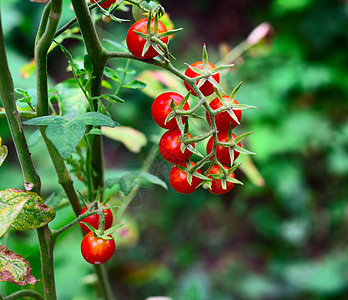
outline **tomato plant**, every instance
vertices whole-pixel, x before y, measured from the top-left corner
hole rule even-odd
[[[167,72],[174,91],[161,93],[154,101],[151,110],[154,121],[161,127],[168,129],[159,140],[159,152],[166,161],[174,164],[169,175],[169,181],[175,191],[184,194],[191,193],[201,186],[217,194],[227,193],[238,180],[234,179],[234,171],[238,166],[228,162],[230,168],[224,167],[222,172],[214,163],[224,162],[225,150],[214,142],[207,150],[214,151],[215,156],[203,154],[197,144],[210,138],[225,143],[221,130],[235,126],[230,119],[232,109],[240,120],[240,109],[247,109],[247,105],[232,106],[231,102],[241,85],[236,86],[226,103],[215,104],[215,99],[209,105],[206,96],[215,93],[221,99],[220,72],[229,69],[232,65],[216,66],[208,61],[207,48],[203,46],[202,60],[191,64],[185,73],[173,65],[175,57],[169,50],[168,43],[169,37],[182,29],[174,29],[163,7],[155,1],[105,1],[94,14],[89,11],[99,6],[93,5],[87,7],[86,0],[71,0],[74,17],[59,28],[63,5],[62,0],[50,0],[44,8],[35,39],[33,63],[24,66],[22,70],[25,75],[31,71],[36,77],[30,90],[15,89],[7,60],[3,31],[0,25],[0,96],[1,100],[0,115],[7,120],[23,174],[23,190],[10,188],[0,192],[0,215],[7,217],[0,231],[0,238],[6,233],[6,241],[12,233],[10,226],[18,230],[37,229],[42,267],[42,276],[44,299],[57,299],[54,278],[53,250],[59,235],[79,223],[86,235],[78,237],[81,241],[81,252],[84,259],[91,264],[102,264],[111,258],[115,250],[115,242],[112,236],[122,224],[122,217],[141,185],[156,184],[165,188],[167,184],[161,178],[149,173],[157,152],[142,147],[147,144],[148,137],[135,129],[116,122],[113,115],[116,110],[112,106],[129,98],[125,90],[140,90],[147,86],[136,72],[142,68],[130,67],[131,63],[158,68]],[[41,179],[33,164],[23,125],[38,127],[31,140],[42,138],[57,175],[57,182],[61,185],[62,193],[53,192],[50,197],[53,208],[47,207],[41,193]],[[103,137],[122,143],[132,152],[147,155],[146,162],[132,170],[109,170],[105,173]],[[109,40],[108,50],[100,40],[96,20],[124,22],[116,15],[121,11],[130,13],[129,5],[136,15],[149,16],[135,22],[125,35],[128,51],[119,42]],[[10,281],[22,286],[37,281],[31,273],[30,264],[22,256],[9,252],[7,247],[0,245],[1,260],[5,256],[7,274],[0,273],[0,281]],[[55,47],[66,57],[72,77],[52,86],[48,82],[47,58]],[[113,299],[112,290],[106,277],[106,270],[101,266],[94,269],[100,290],[99,298]],[[68,201],[76,217],[54,230],[50,223]],[[80,209],[83,202],[94,208],[104,204],[110,207],[118,207],[116,220],[119,225],[112,226],[113,216],[110,209],[101,207],[96,210]],[[210,122],[210,128],[194,121],[205,117],[202,109],[207,110],[208,118],[213,116],[217,122]],[[70,52],[71,44],[62,42],[73,37],[80,45],[77,57]],[[236,137],[236,145],[227,140],[239,153],[250,154],[247,150],[240,147],[240,141],[250,133]],[[0,138],[0,166],[8,153]],[[179,90],[187,88],[189,92],[184,97],[174,90],[177,85]],[[32,295],[34,291],[28,289],[21,296],[26,297]],[[105,219],[104,226],[98,226],[102,212]],[[145,70],[144,74],[156,79],[151,70]],[[1,299],[13,299],[16,295],[0,296]],[[21,267],[12,261],[20,257]],[[35,298],[42,299],[42,295],[35,291]],[[80,179],[78,187],[72,178]],[[160,135],[153,134],[153,142]],[[159,19],[166,20],[167,28]],[[15,93],[23,97],[16,100]],[[16,107],[19,102],[25,107]],[[36,2],[48,2],[41,0],[32,0]],[[112,9],[105,10],[113,4]]]
[[[165,122],[167,117],[172,110],[170,106],[171,102],[174,101],[174,104],[178,105],[183,98],[180,94],[173,92],[166,92],[156,97],[152,105],[151,111],[154,121],[161,127],[166,129],[170,129],[178,126],[175,117],[166,123]],[[185,102],[183,109],[187,111],[189,108],[189,104]],[[186,117],[182,117],[183,124],[186,120]]]
[[[212,184],[210,189],[209,187],[209,191],[215,194],[219,195],[227,193],[233,188],[234,184],[233,182],[226,181],[226,189],[224,189],[222,185],[222,180],[224,179],[212,179]],[[218,165],[214,165],[210,170],[208,173],[208,176],[211,175],[220,175],[221,173],[220,167]],[[227,177],[234,179],[235,177],[234,173],[233,172]],[[225,170],[229,170],[230,169],[226,166],[223,166]],[[211,176],[210,176],[211,178],[215,178]]]
[[[189,66],[185,71],[185,75],[191,78],[194,78],[200,75],[202,75],[191,68],[192,67],[199,69],[203,71],[203,62],[201,61],[197,61]],[[200,88],[199,88],[202,93],[204,96],[208,96],[214,93],[214,85],[208,80],[206,80]],[[197,94],[193,91],[192,87],[185,82],[184,81],[185,88],[193,94],[191,95],[197,96]],[[217,73],[211,76],[214,81],[218,83],[220,82],[220,75]],[[208,66],[209,70],[213,69],[216,67],[211,63],[209,61]],[[198,84],[200,80],[197,80],[196,84]]]
[[[142,37],[135,32],[139,32],[144,34],[148,34],[147,28],[148,18],[143,18],[134,23],[129,29],[127,33],[126,40],[127,46],[130,52],[135,56],[142,59],[150,59],[155,57],[159,54],[157,50],[151,44],[148,49],[144,54],[143,51],[147,41]],[[152,34],[158,37],[158,34],[168,32],[165,26],[162,22],[158,20],[158,32]],[[169,39],[168,36],[160,39],[163,43],[167,44]],[[151,21],[151,30],[153,30],[155,26],[154,25],[155,23],[153,18]]]
[[[227,166],[231,166],[231,159],[230,155],[229,148],[221,145],[216,146],[216,157],[223,165]],[[219,131],[217,134],[217,138],[219,142],[225,142],[225,143],[229,142],[228,135],[228,131]],[[208,141],[206,148],[207,154],[209,154],[212,152],[214,140],[212,136]],[[232,162],[237,159],[240,153],[234,150],[233,155],[233,160]],[[236,137],[236,135],[232,133],[232,139],[234,140]],[[241,142],[237,143],[238,146],[241,146]]]
[[[187,173],[182,170],[176,165],[171,168],[169,175],[169,181],[174,190],[180,193],[184,194],[188,194],[194,192],[202,181],[203,180],[193,175],[191,184],[190,182],[189,184],[187,177]],[[186,163],[179,163],[178,165],[182,167],[186,168]],[[198,174],[202,174],[201,170],[197,170]],[[195,164],[194,162],[190,162],[193,167]]]
[[[99,225],[99,216],[98,214],[94,214],[92,215],[87,217],[83,219],[79,222],[80,224],[81,229],[86,233],[90,232],[91,230],[84,224],[81,223],[84,222],[89,224],[96,229],[98,229]],[[109,229],[112,225],[113,219],[113,215],[111,210],[109,209],[104,209],[103,211],[105,218],[104,229]],[[87,210],[88,208],[85,207],[81,210],[80,215],[84,214]]]
[[[160,140],[159,145],[159,149],[160,153],[164,159],[171,163],[176,164],[187,160],[191,157],[192,153],[189,149],[185,149],[184,153],[181,150],[181,144],[180,137],[182,136],[181,131],[177,128],[173,128],[164,133]],[[193,137],[189,134],[188,135],[189,137]],[[194,143],[192,146],[194,147]]]
[[[217,113],[215,116],[215,120],[216,126],[219,131],[226,131],[230,128],[232,129],[236,127],[238,124],[233,118],[227,111],[222,111],[224,112]],[[220,98],[214,98],[209,104],[210,107],[214,110],[216,110],[222,107],[223,105],[219,99]],[[236,109],[238,110],[233,110],[234,113],[238,121],[242,120],[241,119],[241,114],[242,116],[241,110]],[[209,124],[210,125],[211,125],[211,121],[208,113],[207,111],[206,116],[207,120]],[[223,99],[227,101],[230,97],[223,95]],[[233,98],[233,104],[239,104],[237,100]]]
[[[101,237],[96,237],[93,232],[88,232],[81,242],[81,253],[83,257],[88,263],[96,265],[104,263],[110,259],[113,255],[115,251],[115,242],[111,235],[109,237],[112,239],[105,239]]]

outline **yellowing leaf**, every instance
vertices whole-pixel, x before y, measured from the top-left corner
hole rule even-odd
[[[116,127],[112,128],[108,127],[102,127],[102,131],[105,136],[116,141],[122,142],[131,152],[138,153],[140,152],[141,148],[147,144],[147,140],[145,135],[139,131],[134,129],[135,128],[127,127]]]

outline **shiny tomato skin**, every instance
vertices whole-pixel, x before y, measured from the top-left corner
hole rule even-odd
[[[93,232],[89,232],[83,239],[81,243],[81,253],[83,257],[88,263],[96,265],[104,263],[110,259],[114,253],[116,247],[114,239],[106,240],[102,238],[98,238],[93,235]]]
[[[108,8],[116,2],[116,0],[108,0],[106,1],[101,4],[99,4],[102,8],[106,9]],[[94,0],[90,0],[90,1],[93,5],[94,3],[100,1],[98,0],[99,1]]]
[[[231,129],[235,128],[238,124],[228,113],[229,112],[225,111],[219,113],[215,115],[215,120],[216,126],[219,131],[228,131],[228,130],[231,125]],[[213,99],[209,104],[212,109],[215,110],[221,107],[222,105],[221,101],[217,98]],[[241,119],[241,114],[242,116],[241,110],[233,110],[239,122]],[[210,125],[211,125],[211,121],[208,112],[206,112],[206,117],[209,124]],[[233,104],[239,104],[237,100],[233,99]],[[228,100],[230,98],[227,96],[223,96],[224,100]]]
[[[214,93],[214,86],[209,82],[207,81],[199,88],[202,93],[204,96],[208,96]],[[188,67],[186,71],[185,70],[185,75],[191,78],[194,78],[200,75]],[[202,61],[198,61],[190,65],[197,68],[203,70],[203,63]],[[187,90],[193,94],[191,95],[197,96],[197,95],[189,85],[185,82],[184,83],[184,84]],[[212,76],[218,84],[220,81],[220,75],[217,73]],[[210,70],[216,68],[213,64],[209,62],[208,64]],[[198,79],[196,83],[197,85],[198,83]]]
[[[147,24],[148,18],[143,18],[134,23],[129,29],[127,33],[126,40],[127,46],[130,52],[135,56],[142,59],[150,59],[155,57],[159,54],[151,45],[144,55],[142,55],[143,49],[145,45],[146,40],[135,33],[134,31],[140,32],[146,34],[147,32]],[[160,21],[158,21],[158,33],[162,33],[167,31],[165,25]],[[166,44],[168,44],[169,37],[165,37],[160,40]],[[151,25],[151,29],[155,28],[154,27],[154,19],[152,19]]]
[[[227,166],[231,166],[231,161],[228,147],[223,147],[225,146],[218,145],[216,149],[216,156],[219,161],[224,165]],[[223,142],[228,142],[228,131],[219,131],[217,134],[218,141]],[[206,148],[207,154],[211,154],[213,147],[213,137],[211,137],[208,141]],[[240,153],[236,151],[234,151],[234,159],[235,161],[238,157]],[[232,139],[234,140],[237,136],[232,133]],[[241,147],[241,143],[240,142],[236,144]],[[213,157],[210,158],[213,159]]]
[[[223,189],[222,187],[221,180],[219,179],[213,179],[211,188],[209,190],[211,193],[219,195],[227,193],[233,188],[234,184],[234,183],[226,181],[226,189]],[[218,165],[214,165],[209,171],[208,174],[208,178],[209,176],[209,174],[220,174],[220,169]],[[229,177],[234,178],[235,178],[234,172],[229,175]],[[229,168],[225,166],[224,167],[227,171]]]
[[[192,153],[192,152],[187,149],[182,153],[180,148],[181,144],[180,139],[181,133],[179,129],[177,128],[173,128],[164,133],[160,140],[159,145],[159,149],[160,153],[165,160],[171,163],[176,164],[186,161],[191,157]],[[191,138],[192,137],[189,133],[189,137]],[[194,148],[194,144],[190,144],[193,146]]]
[[[86,233],[90,232],[90,230],[86,225],[81,223],[82,221],[91,225],[96,229],[98,229],[99,225],[99,215],[97,214],[95,214],[85,218],[79,222],[80,224],[81,229]],[[103,210],[103,211],[105,218],[104,228],[105,230],[108,229],[112,226],[113,220],[113,215],[111,210],[109,209],[108,209]],[[88,208],[85,207],[81,210],[80,215],[81,215],[86,212]]]
[[[177,127],[177,122],[175,118],[171,119],[170,121],[165,124],[165,121],[167,117],[172,110],[170,106],[172,100],[174,100],[174,104],[178,105],[184,97],[179,94],[174,92],[166,92],[159,95],[153,102],[151,110],[152,116],[155,122],[161,127],[167,129],[171,129]],[[183,108],[185,111],[189,110],[189,104],[186,102]],[[185,123],[186,117],[182,117],[183,124]]]
[[[186,173],[178,168],[177,166],[173,166],[170,171],[169,176],[169,181],[174,190],[180,193],[184,194],[188,194],[194,192],[202,181],[201,179],[195,176],[192,177],[192,179],[191,186],[187,180],[187,173]],[[179,166],[186,167],[186,162],[183,162],[178,164],[181,165]],[[202,174],[201,170],[197,170],[198,173]],[[191,166],[195,165],[195,163],[191,162]]]

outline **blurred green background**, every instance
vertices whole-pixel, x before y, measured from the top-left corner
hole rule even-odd
[[[238,134],[250,131],[255,132],[245,140],[244,146],[257,154],[252,158],[264,181],[263,185],[257,184],[242,171],[236,171],[237,178],[244,182],[244,186],[236,186],[231,193],[219,197],[201,189],[190,195],[177,194],[170,186],[166,192],[160,187],[140,190],[127,211],[129,238],[122,239],[113,258],[107,265],[112,286],[118,299],[144,299],[151,296],[167,296],[173,299],[205,300],[250,299],[348,299],[348,239],[347,235],[348,165],[348,2],[341,0],[314,0],[176,1],[162,1],[176,27],[185,27],[170,43],[170,49],[177,58],[175,65],[183,71],[186,67],[183,62],[191,63],[200,59],[203,42],[207,44],[210,61],[216,63],[223,61],[227,52],[245,40],[254,27],[263,22],[271,23],[275,36],[249,49],[233,62],[237,65],[224,76],[223,85],[228,93],[242,80],[243,84],[237,98],[240,103],[255,105],[259,109],[244,111]],[[148,143],[139,154],[131,153],[123,144],[105,139],[106,165],[109,173],[122,169],[136,169],[141,167],[153,144],[162,132],[152,121],[150,110],[153,98],[148,95],[159,93],[151,84],[152,80],[147,73],[142,79],[149,84],[147,94],[132,90],[122,91],[121,95],[128,102],[113,107],[112,112],[115,120],[124,125],[133,127],[146,135]],[[1,5],[9,62],[16,87],[29,89],[34,87],[35,78],[24,79],[20,77],[20,69],[33,57],[33,43],[43,5],[27,1],[1,0]],[[57,241],[55,259],[58,300],[97,299],[94,289],[93,268],[82,260],[80,252],[80,237],[78,228],[72,228]],[[29,261],[37,278],[41,277],[36,232],[12,232],[0,240],[0,242]],[[10,155],[0,169],[0,189],[12,187],[22,188],[21,174],[6,121],[0,119],[0,135],[10,151]],[[34,162],[43,181],[43,194],[48,197],[62,193],[43,143],[30,147]],[[49,70],[51,85],[71,76],[66,70],[66,58],[56,48],[49,56]],[[122,42],[130,25],[126,23],[99,24],[98,31],[102,38]],[[149,171],[168,182],[168,174],[171,166],[158,155]],[[69,206],[58,211],[52,227],[56,229],[74,218]],[[77,41],[63,42],[75,56],[83,56],[83,49]],[[12,284],[0,283],[0,294],[5,295],[20,288]],[[63,24],[73,16],[68,1],[64,1]],[[129,66],[139,74],[149,67],[132,61]],[[111,67],[125,67],[126,60],[112,61]],[[248,171],[255,175],[255,170],[245,161]],[[131,18],[130,13],[118,13],[119,16]],[[176,90],[183,90],[180,82]],[[28,137],[33,132],[26,128]]]

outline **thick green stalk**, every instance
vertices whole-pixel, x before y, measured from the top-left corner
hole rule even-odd
[[[30,153],[28,148],[15,102],[13,80],[8,66],[2,29],[1,20],[1,14],[0,16],[0,91],[0,96],[3,104],[13,140],[16,148],[16,150],[21,167],[24,179],[24,185],[27,190],[38,192],[40,191],[41,185],[40,179],[36,171],[30,158]],[[1,13],[1,7],[0,12]]]
[[[44,285],[44,291],[45,299],[53,300],[56,299],[56,294],[54,274],[53,259],[53,252],[54,240],[51,235],[49,227],[47,225],[37,229],[37,233],[40,247],[40,252],[42,268],[42,272]]]

